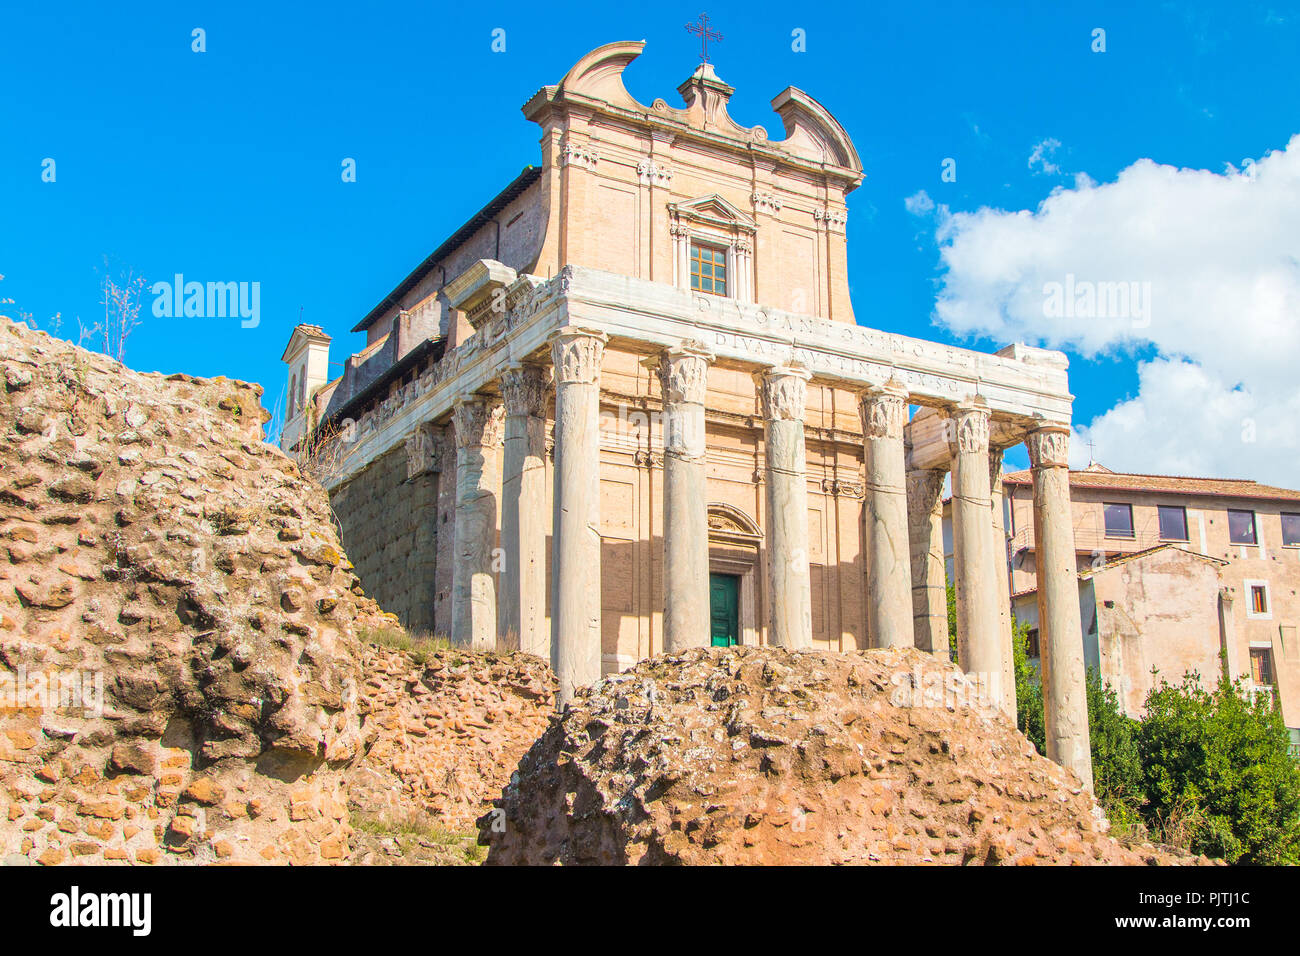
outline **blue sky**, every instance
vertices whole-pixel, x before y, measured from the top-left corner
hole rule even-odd
[[[255,329],[222,319],[157,319],[149,313],[129,341],[126,360],[132,367],[260,381],[273,396],[284,386],[279,354],[300,314],[334,335],[336,362],[363,343],[347,330],[420,260],[539,154],[536,129],[518,108],[592,47],[618,39],[646,39],[646,51],[624,76],[630,91],[642,101],[669,98],[697,63],[698,41],[682,29],[700,4],[614,7],[607,4],[537,4],[321,3],[306,5],[227,3],[9,5],[0,18],[0,294],[48,330],[57,311],[67,338],[100,313],[98,280],[104,256],[149,278],[261,282],[261,322]],[[781,129],[767,102],[786,85],[798,85],[827,105],[854,138],[868,177],[849,198],[850,280],[860,323],[986,349],[997,347],[1005,330],[1033,340],[1038,329],[997,320],[935,325],[939,296],[966,296],[972,309],[991,307],[941,254],[941,233],[973,245],[1003,212],[1031,216],[1055,191],[1111,182],[1140,159],[1213,173],[1284,148],[1300,126],[1299,20],[1288,5],[1214,4],[791,4],[710,3],[714,23],[726,36],[712,56],[719,74],[737,89],[730,111],[739,122]],[[1146,389],[1138,361],[1194,353],[1196,348],[1154,335],[1115,335],[1070,350],[1077,423],[1089,423]],[[1111,449],[1122,467],[1151,471],[1181,466],[1176,455],[1146,462],[1133,429]],[[1231,450],[1186,465],[1220,473],[1247,461]],[[1225,369],[1225,395],[1239,394],[1246,377]],[[342,158],[357,159],[357,183],[341,182]],[[921,193],[938,209],[927,216],[905,202]],[[206,53],[190,51],[194,27],[206,30]],[[1280,482],[1279,466],[1262,460],[1249,466]],[[490,51],[494,28],[506,30],[506,53]],[[945,158],[956,159],[957,182],[940,181]],[[806,30],[807,52],[790,49],[795,28]],[[40,179],[46,157],[56,160],[56,182]],[[1094,28],[1105,29],[1106,52],[1092,52]],[[1290,393],[1272,404],[1290,409]]]

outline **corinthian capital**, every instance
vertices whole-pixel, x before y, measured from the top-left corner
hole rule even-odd
[[[502,404],[492,399],[475,395],[460,399],[453,408],[452,419],[458,448],[468,448],[480,446],[495,447],[502,443],[504,436],[504,417]]]
[[[953,454],[964,453],[987,453],[989,445],[989,433],[990,411],[986,404],[972,402],[965,402],[956,406],[950,418],[951,428],[949,435],[950,448]]]
[[[435,426],[431,423],[426,422],[419,425],[405,438],[404,447],[407,458],[407,478],[410,479],[425,473],[439,470],[440,447],[441,439]]]
[[[545,413],[546,371],[541,367],[530,365],[521,365],[506,369],[502,374],[501,385],[506,415],[522,415],[540,417]]]
[[[907,508],[910,522],[915,525],[929,518],[937,509],[944,484],[946,472],[941,470],[912,470],[907,473],[906,482]]]
[[[1069,435],[1070,431],[1067,425],[1048,425],[1030,432],[1025,440],[1032,468],[1068,467]]]
[[[859,394],[859,409],[865,439],[893,439],[902,440],[907,417],[907,391],[891,383],[866,389]]]
[[[803,366],[793,364],[770,368],[755,375],[761,397],[763,417],[770,421],[793,420],[802,422],[805,416],[806,388],[811,375]]]
[[[695,343],[684,343],[678,347],[665,350],[661,357],[657,370],[664,403],[683,403],[704,404],[707,384],[707,370],[714,357],[710,351]]]
[[[603,332],[572,328],[564,328],[553,333],[550,340],[556,385],[591,384],[598,381],[604,346],[608,338]]]

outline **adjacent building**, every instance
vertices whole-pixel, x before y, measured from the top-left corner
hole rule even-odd
[[[1069,474],[1085,661],[1115,689],[1128,713],[1137,716],[1154,681],[1177,682],[1190,670],[1213,682],[1225,667],[1232,677],[1245,677],[1252,693],[1276,699],[1295,743],[1300,746],[1300,592],[1300,492],[1251,481],[1118,473],[1096,464]],[[1031,657],[1037,655],[1039,644],[1032,480],[1029,471],[1003,477],[1009,584],[1015,617],[1029,625]]]

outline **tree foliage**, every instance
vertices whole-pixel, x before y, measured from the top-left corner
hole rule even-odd
[[[1197,674],[1189,672],[1177,686],[1163,680],[1147,697],[1144,717],[1137,732],[1147,824],[1170,838],[1179,838],[1193,850],[1233,862],[1263,864],[1300,863],[1300,768],[1288,752],[1289,737],[1279,710],[1266,698],[1249,699],[1244,683],[1222,677],[1213,692],[1204,689]]]

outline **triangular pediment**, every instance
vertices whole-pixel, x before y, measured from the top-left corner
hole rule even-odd
[[[706,196],[682,202],[670,204],[670,210],[679,217],[727,227],[737,227],[747,230],[753,230],[757,227],[755,220],[726,199],[717,194],[711,194]]]
[[[332,338],[317,325],[299,324],[294,329],[282,356],[282,361],[291,362],[303,349],[312,344],[328,345]]]

